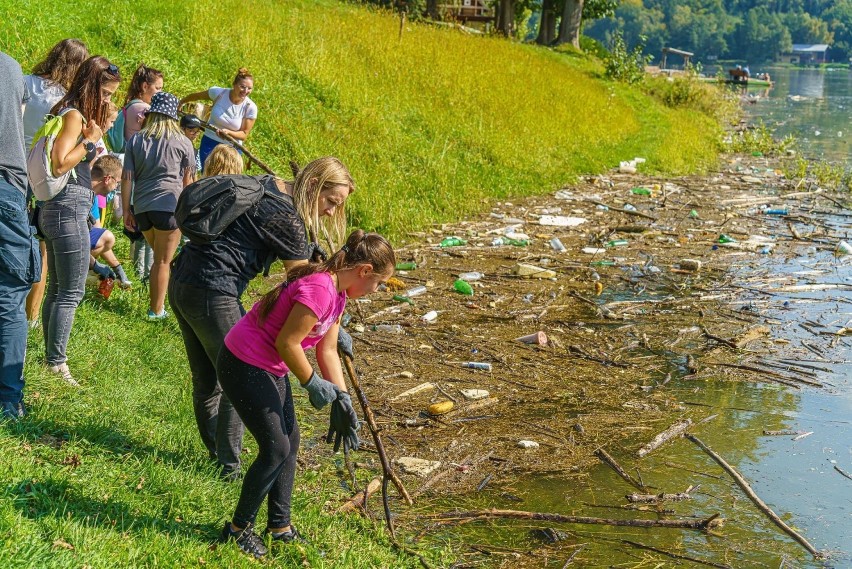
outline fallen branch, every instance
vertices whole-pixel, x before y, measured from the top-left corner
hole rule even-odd
[[[337,511],[339,513],[344,513],[357,510],[358,511],[364,512],[367,498],[380,488],[381,484],[381,479],[377,478],[373,478],[368,484],[365,491],[360,491],[349,500],[340,506]]]
[[[639,494],[635,493],[626,495],[626,499],[631,503],[648,504],[656,504],[662,502],[674,502],[687,500],[691,500],[692,496],[687,492],[672,494],[661,493],[659,494]]]
[[[715,341],[723,344],[733,349],[738,349],[738,346],[733,342],[724,338],[712,334],[704,327],[701,328],[703,334],[708,338]]]
[[[601,205],[607,207],[609,210],[626,214],[640,217],[654,221],[658,220],[654,216],[637,211],[632,210],[628,210],[616,207],[594,199],[589,198],[586,200],[597,205]]]
[[[724,520],[716,514],[704,520],[684,519],[659,520],[647,519],[612,519],[578,516],[573,516],[550,513],[495,509],[449,512],[424,516],[429,518],[450,519],[492,519],[496,518],[538,520],[551,522],[636,527],[657,527],[704,530],[711,529],[722,524]]]
[[[655,436],[653,440],[642,447],[637,453],[638,458],[642,458],[658,448],[671,439],[683,434],[692,424],[692,419],[687,419],[672,426]]]
[[[834,464],[834,469],[838,472],[845,477],[850,479],[851,481],[852,479],[852,475],[851,475],[843,470],[839,467],[835,465]]]
[[[594,453],[600,460],[608,465],[627,482],[633,486],[641,490],[645,490],[645,486],[641,483],[637,481],[619,465],[615,459],[609,455],[606,451],[599,447]]]
[[[817,558],[825,557],[803,537],[782,520],[758,497],[744,478],[730,465],[725,460],[706,445],[700,439],[688,433],[685,436],[697,445],[718,463],[735,481],[752,501],[770,520]]]

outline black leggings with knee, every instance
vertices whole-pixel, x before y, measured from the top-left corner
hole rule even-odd
[[[295,418],[292,395],[288,377],[278,378],[271,373],[244,362],[235,356],[227,347],[223,346],[218,356],[217,369],[219,383],[247,428],[258,443],[258,455],[245,475],[239,501],[232,522],[239,527],[244,527],[249,523],[253,523],[263,499],[268,495],[268,518],[267,527],[274,528],[287,527],[290,523],[290,506],[300,438]]]

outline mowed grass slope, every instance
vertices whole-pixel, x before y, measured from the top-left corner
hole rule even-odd
[[[715,159],[718,131],[710,119],[694,112],[669,109],[635,90],[600,80],[600,66],[587,59],[486,37],[473,37],[449,30],[408,23],[400,42],[397,17],[332,0],[245,1],[227,0],[206,4],[116,0],[107,4],[82,0],[45,9],[43,3],[28,1],[2,3],[0,17],[12,27],[0,40],[0,47],[30,68],[54,41],[71,35],[85,38],[93,52],[101,53],[118,63],[127,77],[140,61],[165,71],[166,89],[182,94],[215,85],[228,85],[238,67],[246,66],[256,75],[254,98],[261,112],[249,146],[278,171],[286,174],[290,158],[303,163],[321,155],[336,154],[349,165],[360,188],[349,207],[352,224],[402,237],[408,231],[479,210],[483,198],[551,192],[578,174],[600,172],[638,155],[647,158],[649,170],[681,173],[706,167]]]
[[[579,173],[603,171],[637,155],[647,158],[649,169],[676,172],[699,169],[714,162],[718,127],[697,113],[669,110],[635,90],[599,80],[600,67],[589,59],[409,24],[400,43],[397,18],[330,0],[244,1],[224,0],[214,3],[162,3],[149,0],[81,1],[62,4],[26,1],[0,2],[0,47],[30,69],[55,41],[77,36],[121,66],[126,80],[140,61],[165,71],[167,89],[180,94],[229,82],[239,65],[254,72],[260,117],[249,144],[259,156],[283,173],[289,158],[304,162],[321,155],[336,154],[349,165],[360,187],[349,207],[351,225],[384,231],[400,241],[411,230],[480,210],[485,199],[552,191]],[[84,386],[77,391],[44,374],[42,332],[32,332],[26,372],[30,416],[18,425],[0,427],[0,567],[256,567],[233,547],[209,547],[236,503],[240,486],[219,482],[196,433],[192,410],[189,371],[176,323],[144,323],[147,293],[139,287],[131,292],[116,290],[108,303],[89,295],[79,310],[69,348],[69,364]],[[358,567],[415,567],[417,563],[393,550],[383,533],[359,518],[333,515],[336,505],[353,491],[342,483],[336,460],[320,439],[327,424],[327,414],[314,412],[296,387],[305,461],[299,469],[294,499],[294,521],[314,545],[276,548],[269,566]],[[446,564],[450,550],[432,541],[425,554],[438,565]],[[119,257],[127,259],[126,242],[120,238]]]

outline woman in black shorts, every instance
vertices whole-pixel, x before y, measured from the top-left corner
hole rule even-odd
[[[131,231],[140,230],[154,251],[154,260],[150,274],[150,306],[148,313],[148,320],[160,320],[168,316],[164,306],[169,277],[169,265],[177,249],[181,236],[174,215],[178,198],[184,187],[193,182],[195,174],[195,155],[193,145],[180,129],[177,113],[178,100],[174,95],[161,91],[152,96],[151,105],[141,130],[130,138],[126,147],[122,180],[122,195],[125,227]],[[133,212],[130,207],[132,189]]]

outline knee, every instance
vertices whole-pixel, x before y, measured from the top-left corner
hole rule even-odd
[[[115,244],[115,236],[110,230],[106,230],[101,236],[102,237],[98,240],[97,247],[101,248],[105,251],[112,250]]]

